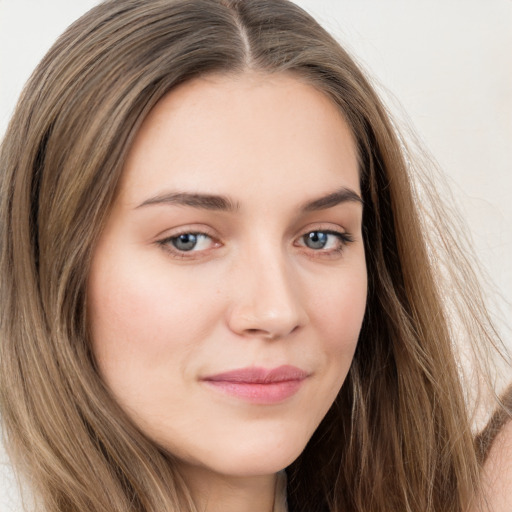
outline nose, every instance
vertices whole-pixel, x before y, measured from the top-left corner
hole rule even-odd
[[[267,254],[260,254],[241,262],[231,276],[234,290],[232,295],[233,299],[228,314],[228,322],[230,329],[238,335],[271,339],[277,339],[284,338],[304,326],[308,320],[307,313],[302,300],[297,280],[293,273],[291,265],[287,264],[285,258]]]

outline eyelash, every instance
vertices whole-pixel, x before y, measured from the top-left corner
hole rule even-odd
[[[179,249],[174,246],[173,241],[177,240],[181,237],[187,235],[192,235],[198,237],[205,237],[211,239],[213,243],[217,245],[217,246],[222,245],[218,242],[215,242],[215,238],[211,235],[207,233],[198,231],[191,230],[181,232],[174,235],[161,240],[157,242],[162,248],[173,256],[179,259],[192,259],[197,256],[197,253],[201,253],[210,250],[206,249],[202,251],[196,251],[192,250],[188,251]]]
[[[339,242],[335,248],[326,250],[322,249],[313,249],[305,245],[305,243],[294,243],[295,246],[302,247],[307,250],[314,257],[326,257],[339,255],[350,243],[354,242],[354,238],[350,233],[320,228],[307,231],[296,240],[304,241],[305,237],[314,233],[333,236],[337,238]],[[202,250],[194,250],[195,247],[188,251],[179,249],[175,247],[174,242],[184,235],[191,235],[197,237],[204,237],[209,238],[217,247],[222,244],[216,241],[214,237],[208,233],[191,230],[189,231],[184,231],[163,239],[157,242],[162,248],[173,256],[179,259],[194,259],[199,254],[207,252],[210,248]]]
[[[338,242],[336,247],[332,249],[314,249],[305,245],[307,244],[299,244],[300,247],[304,247],[311,250],[314,257],[331,256],[335,256],[343,252],[347,245],[353,242],[355,240],[350,233],[326,229],[316,229],[309,231],[299,237],[298,240],[305,241],[305,237],[314,234],[321,234],[336,237]]]

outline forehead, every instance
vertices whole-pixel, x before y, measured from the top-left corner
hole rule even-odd
[[[249,72],[238,75],[212,75],[196,79],[181,85],[170,92],[155,106],[143,123],[128,154],[121,186],[121,194],[130,204],[143,199],[144,195],[163,193],[168,189],[196,190],[208,193],[229,193],[231,188],[236,188],[235,193],[243,193],[256,188],[269,191],[286,191],[287,195],[304,194],[305,188],[318,195],[333,187],[347,186],[359,192],[359,178],[356,145],[351,131],[338,108],[325,94],[290,74],[266,74]]]

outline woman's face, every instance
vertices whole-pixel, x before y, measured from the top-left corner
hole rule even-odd
[[[118,195],[94,253],[88,291],[93,349],[102,378],[120,404],[143,432],[177,457],[185,469],[225,475],[267,475],[286,467],[300,454],[334,400],[350,368],[364,313],[367,281],[361,226],[362,216],[356,148],[350,131],[335,105],[321,93],[290,75],[248,73],[237,76],[209,76],[183,84],[164,97],[146,118],[130,149]]]

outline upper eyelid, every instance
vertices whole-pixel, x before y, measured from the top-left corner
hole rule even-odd
[[[296,239],[301,240],[308,234],[314,232],[319,232],[334,236],[339,239],[341,244],[345,245],[354,241],[355,240],[351,233],[344,231],[340,231],[329,229],[331,230],[325,229],[313,229],[305,232]]]
[[[323,222],[316,223],[312,223],[304,227],[297,231],[296,239],[300,237],[312,232],[316,231],[329,233],[337,235],[349,235],[351,232],[337,223]]]
[[[184,228],[173,228],[164,230],[154,237],[159,240],[175,238],[181,235],[186,234],[204,235],[214,239],[223,237],[215,234],[211,228],[197,228],[185,226]],[[322,226],[314,226],[299,230],[298,231],[294,238],[298,238],[314,231],[330,233],[331,234],[339,235],[350,234],[347,230],[341,227],[337,228]]]
[[[199,234],[203,235],[208,236],[214,239],[219,238],[214,230],[208,226],[202,225],[197,225],[191,224],[178,227],[165,229],[156,234],[153,239],[158,242],[164,240],[174,238],[184,234]]]
[[[206,225],[196,225],[192,224],[163,230],[154,237],[154,241],[161,241],[177,237],[184,234],[188,234],[205,235],[219,242],[224,236],[214,229]],[[318,222],[304,227],[299,230],[295,230],[294,240],[314,231],[325,232],[337,235],[351,235],[350,231],[336,223],[324,222]]]
[[[202,253],[209,253],[210,250],[215,249],[215,247],[210,247],[200,250],[193,250],[187,251],[178,249],[171,241],[185,234],[193,234],[208,237],[213,245],[214,246],[218,243],[215,238],[206,233],[190,230],[184,230],[156,240],[156,244],[174,258],[192,262],[198,258],[200,258]]]
[[[211,238],[216,238],[211,234],[209,233],[204,231],[194,230],[185,230],[166,235],[163,236],[162,240],[171,239],[173,239],[183,235],[190,234],[194,235],[205,236]]]
[[[316,231],[326,233],[337,237],[343,245],[353,241],[353,236],[348,232],[342,228],[338,229],[317,227],[315,228],[311,227],[300,232],[301,233],[293,238],[293,244],[295,245],[297,241],[301,240],[308,234]],[[224,245],[219,239],[219,238],[205,231],[208,230],[196,230],[188,228],[185,228],[178,231],[159,238],[156,242],[160,245],[166,245],[173,240],[185,234],[190,234],[207,237],[215,244]],[[179,253],[185,253],[188,251],[181,251],[175,247],[172,249]],[[210,248],[199,251],[190,251],[190,253],[196,252],[205,252]]]
[[[213,236],[211,234],[200,231],[187,230],[178,232],[176,234],[172,234],[164,237],[157,240],[157,243],[161,244],[165,244],[165,243],[178,238],[183,235],[190,234],[198,236],[203,236],[208,238],[214,243],[218,243],[218,240]]]

